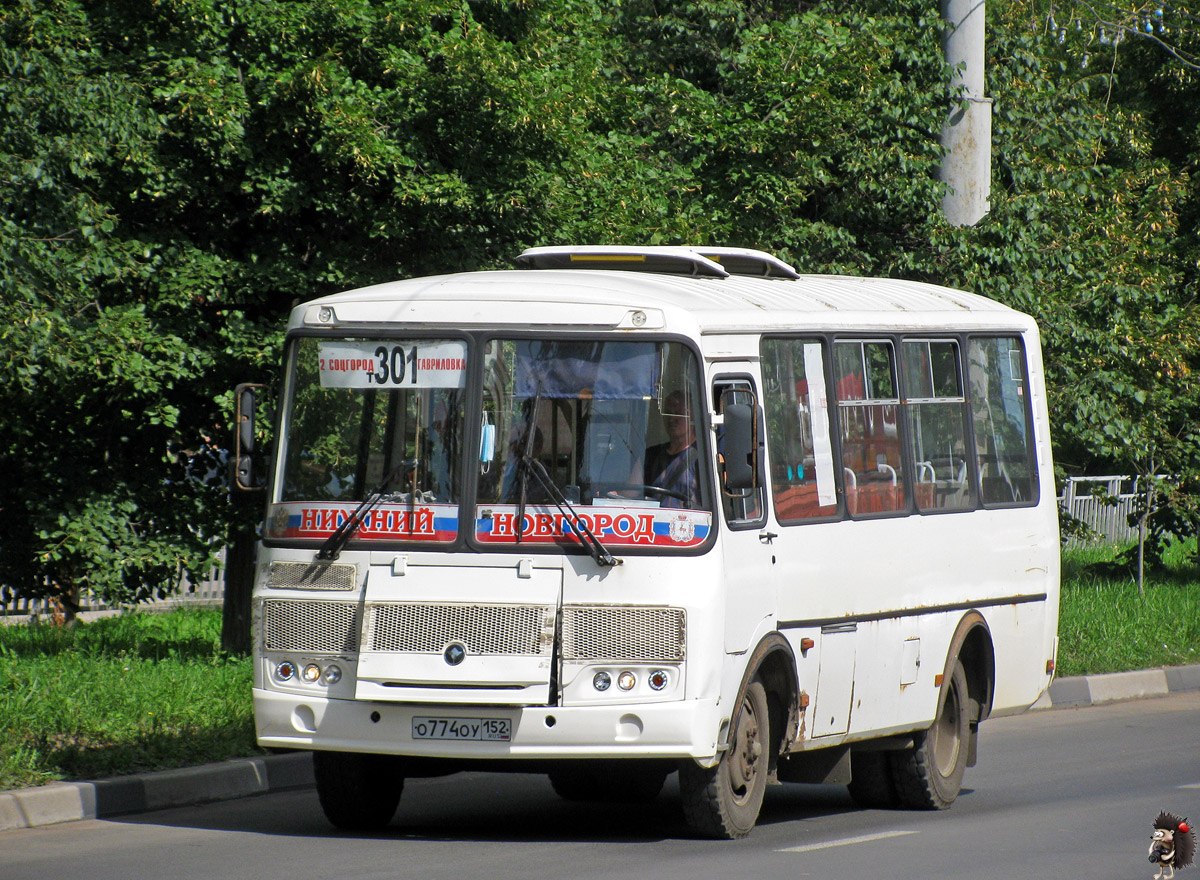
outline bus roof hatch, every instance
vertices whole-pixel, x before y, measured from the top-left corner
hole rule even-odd
[[[774,256],[758,250],[723,247],[655,247],[586,245],[582,246],[557,246],[529,248],[517,257],[517,263],[533,269],[600,269],[650,272],[722,278],[732,275],[751,275],[765,277],[799,278],[794,269]]]

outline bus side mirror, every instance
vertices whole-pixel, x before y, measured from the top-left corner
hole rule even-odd
[[[755,406],[744,403],[725,403],[723,407],[724,423],[723,450],[725,473],[725,491],[738,492],[757,488],[757,447]]]
[[[264,387],[260,384],[242,383],[235,388],[234,463],[234,487],[241,490],[255,490],[263,487],[254,484],[254,472],[252,455],[255,450],[255,417],[257,402],[257,390]]]

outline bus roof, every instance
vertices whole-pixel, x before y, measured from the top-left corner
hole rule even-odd
[[[816,275],[760,277],[741,274],[676,274],[679,270],[640,271],[587,268],[537,268],[470,272],[393,281],[328,296],[296,307],[289,328],[406,325],[455,327],[532,327],[560,329],[672,330],[702,334],[791,330],[964,328],[1033,328],[1031,318],[983,296],[928,283],[881,278]],[[544,264],[562,265],[561,253],[555,250]]]

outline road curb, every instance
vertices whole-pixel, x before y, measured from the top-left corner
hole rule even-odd
[[[163,771],[89,782],[57,783],[39,787],[0,793],[0,831],[43,826],[84,819],[95,819],[308,787],[313,785],[312,756],[306,752],[232,760],[190,768]]]
[[[1056,679],[1047,692],[1030,708],[1034,710],[1082,707],[1117,701],[1153,697],[1189,691],[1200,690],[1200,665],[1190,665]]]
[[[233,760],[195,767],[87,782],[61,783],[0,793],[0,831],[44,826],[83,819],[96,819],[309,787],[314,785],[311,754],[303,752]],[[1200,665],[1193,665],[1058,679],[1033,706],[1033,710],[1072,708],[1200,690]]]

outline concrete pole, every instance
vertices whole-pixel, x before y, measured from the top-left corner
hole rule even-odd
[[[949,185],[942,202],[942,210],[947,220],[955,226],[972,226],[989,211],[991,156],[991,100],[984,95],[985,0],[940,0],[942,16],[948,25],[943,43],[946,62],[954,69],[952,86],[963,94],[963,103],[954,107],[943,127],[941,141],[946,152],[938,177]]]

